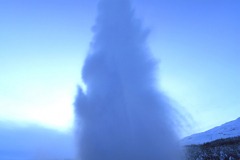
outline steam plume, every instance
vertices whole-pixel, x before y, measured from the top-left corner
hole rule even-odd
[[[75,103],[76,126],[78,131],[77,138],[78,138],[79,156],[81,160],[158,160],[162,159],[169,160],[174,160],[178,158],[176,141],[177,137],[173,128],[170,111],[172,108],[166,100],[164,95],[155,88],[155,81],[154,74],[157,64],[150,54],[146,45],[146,39],[148,35],[148,30],[143,30],[140,21],[134,17],[134,13],[129,0],[100,0],[98,7],[98,16],[96,20],[96,24],[93,28],[95,35],[91,44],[90,50],[85,62],[82,72],[82,77],[87,87],[86,94],[79,88]]]

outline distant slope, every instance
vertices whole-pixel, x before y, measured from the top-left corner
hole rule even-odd
[[[228,122],[220,126],[218,126],[207,131],[200,133],[194,134],[190,136],[183,138],[181,141],[183,145],[201,144],[208,142],[214,141],[218,139],[223,139],[231,137],[235,137],[240,136],[240,116],[239,118],[233,121]]]

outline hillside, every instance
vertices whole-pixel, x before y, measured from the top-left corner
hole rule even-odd
[[[236,119],[236,120],[228,122],[220,126],[215,127],[209,130],[204,132],[191,135],[182,139],[181,142],[183,145],[183,155],[182,159],[185,160],[240,160],[240,118]]]
[[[181,143],[184,145],[189,145],[196,144],[194,145],[201,144],[214,141],[220,139],[224,139],[232,137],[236,137],[240,136],[240,116],[238,119],[228,122],[220,126],[215,127],[207,131],[200,133],[194,134],[190,136],[186,137],[181,140]]]
[[[236,137],[235,137],[223,139],[219,139],[215,141],[210,142],[199,145],[188,145],[184,146],[183,151],[184,154],[182,158],[184,160],[239,160],[240,158],[240,136]]]

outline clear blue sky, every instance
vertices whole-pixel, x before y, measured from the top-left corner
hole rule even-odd
[[[0,71],[1,75],[0,82],[0,119],[4,121],[28,121],[60,129],[71,128],[73,118],[72,105],[76,90],[76,85],[82,83],[80,73],[82,64],[87,53],[92,36],[91,27],[94,23],[96,14],[96,0],[23,0],[19,1],[11,0],[0,0]],[[160,62],[160,68],[157,74],[160,88],[180,106],[193,118],[194,122],[192,133],[206,130],[223,123],[240,117],[240,0],[187,0],[183,1],[171,0],[139,0],[134,2],[137,16],[143,20],[144,26],[150,27],[152,31],[148,41],[151,51]]]

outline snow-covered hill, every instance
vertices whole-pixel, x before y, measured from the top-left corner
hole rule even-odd
[[[204,143],[213,141],[219,139],[223,139],[231,137],[235,137],[240,136],[240,116],[238,119],[228,122],[220,126],[218,126],[216,127],[201,133],[194,134],[190,136],[183,138],[181,141],[183,145],[199,144],[203,144]]]

